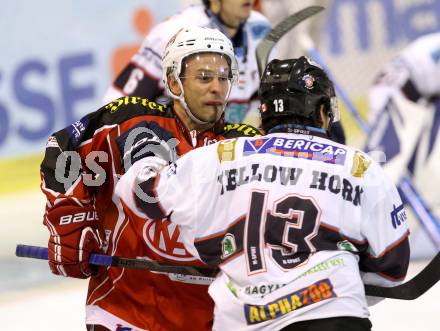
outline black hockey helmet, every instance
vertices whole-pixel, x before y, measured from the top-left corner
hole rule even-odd
[[[303,124],[318,127],[320,126],[319,115],[320,106],[323,104],[332,122],[339,120],[339,113],[337,107],[337,103],[333,84],[322,68],[318,64],[303,56],[297,59],[277,60],[272,60],[266,67],[260,82],[259,94],[261,101],[260,110],[263,130],[267,131],[274,126],[280,124],[290,124],[289,119],[293,118],[297,120],[296,124]],[[286,119],[289,123],[285,123]]]

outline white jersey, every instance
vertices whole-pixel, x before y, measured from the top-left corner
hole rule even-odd
[[[192,254],[209,265],[220,267],[221,271],[208,289],[215,303],[214,330],[277,330],[298,321],[342,316],[369,317],[363,283],[393,286],[405,277],[409,259],[408,230],[405,211],[395,186],[385,177],[382,168],[362,152],[321,137],[309,135],[277,133],[258,138],[228,140],[192,151],[161,171],[157,177],[151,176],[150,157],[139,161],[121,178],[116,191],[128,208],[141,215],[170,215],[170,220],[178,224],[186,247]],[[146,203],[135,199],[132,190],[137,179],[143,192],[156,199]]]
[[[162,80],[162,66],[161,59],[166,45],[173,35],[182,28],[193,25],[205,27],[216,28],[228,35],[222,28],[221,24],[215,16],[210,17],[201,4],[189,7],[177,14],[169,18],[152,29],[150,33],[146,36],[138,52],[132,57],[130,65],[124,70],[109,89],[104,99],[105,103],[124,95],[138,95],[152,92],[146,91],[139,85],[146,84],[143,78],[148,77],[156,81],[162,91],[164,87]],[[250,107],[251,98],[258,91],[259,83],[259,77],[255,53],[256,47],[271,28],[269,21],[262,15],[256,11],[251,11],[250,15],[239,34],[240,42],[240,47],[233,41],[240,74],[238,86],[233,86],[229,98],[229,103],[226,112],[226,121],[233,123],[243,122],[247,112]],[[253,111],[258,113],[256,106]],[[151,89],[151,85],[144,87]]]
[[[424,36],[417,39],[408,46],[394,59],[386,65],[369,91],[370,119],[372,130],[367,142],[365,150],[379,150],[384,152],[386,156],[385,170],[393,179],[396,183],[402,175],[409,174],[419,191],[437,217],[440,218],[440,196],[437,186],[431,184],[440,180],[438,169],[440,162],[439,134],[440,130],[440,32]]]

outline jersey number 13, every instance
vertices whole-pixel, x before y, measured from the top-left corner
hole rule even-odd
[[[292,269],[307,261],[310,254],[317,251],[311,241],[317,234],[319,229],[319,221],[321,212],[319,207],[312,197],[306,197],[295,194],[289,194],[274,202],[271,210],[267,210],[267,201],[268,191],[252,191],[249,211],[246,219],[244,245],[246,258],[249,274],[253,274],[266,271],[266,264],[264,251],[265,245],[269,251],[271,259],[283,270],[287,270]]]

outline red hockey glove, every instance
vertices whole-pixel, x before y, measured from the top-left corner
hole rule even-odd
[[[78,278],[87,278],[93,273],[92,266],[88,264],[89,257],[92,252],[101,253],[102,242],[97,229],[98,221],[97,213],[93,207],[85,207],[68,205],[63,202],[46,212],[44,223],[48,228],[50,232],[50,236],[48,244],[48,253],[49,263],[52,273],[60,275]]]

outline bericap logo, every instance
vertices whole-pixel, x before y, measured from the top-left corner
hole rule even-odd
[[[301,139],[291,139],[270,137],[272,138],[261,138],[254,140],[249,140],[245,141],[243,149],[243,155],[247,156],[255,154],[269,154],[313,160],[334,164],[344,165],[347,153],[346,149],[332,145],[318,142]]]

